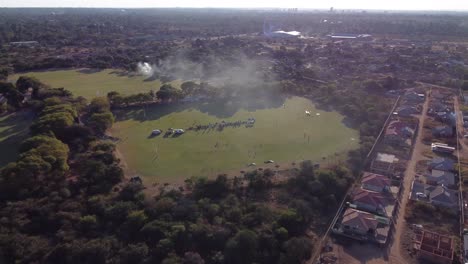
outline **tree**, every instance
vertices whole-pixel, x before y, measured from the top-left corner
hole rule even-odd
[[[5,81],[9,78],[8,77],[10,70],[9,68],[0,68],[0,81]]]
[[[183,93],[187,95],[190,94],[194,93],[198,87],[198,86],[195,82],[191,81],[188,81],[181,84],[181,89],[183,92]]]
[[[148,254],[149,250],[147,245],[144,243],[139,243],[137,244],[130,244],[126,247],[120,250],[119,254],[120,252],[121,263],[126,264],[140,263],[145,259]]]
[[[60,138],[64,137],[65,131],[66,129],[75,123],[75,119],[78,115],[72,105],[68,104],[55,104],[53,105],[48,105],[42,110],[38,119],[34,122],[30,128],[33,134],[47,134],[52,132],[55,135]]]
[[[468,81],[466,80],[464,81],[463,81],[462,85],[461,89],[462,87],[462,90],[467,91],[468,89]]]
[[[205,262],[202,257],[198,253],[194,252],[186,252],[184,255],[183,264],[204,264]]]
[[[8,101],[8,104],[16,108],[18,108],[21,106],[24,99],[24,96],[16,89],[14,85],[10,83],[0,82],[0,93],[3,94]]]
[[[181,90],[179,90],[173,87],[172,85],[168,84],[163,84],[160,89],[156,94],[157,98],[163,101],[174,100],[175,100],[179,99],[183,97]]]
[[[97,220],[95,215],[88,215],[81,217],[79,222],[80,228],[85,233],[95,229],[96,227],[97,229]]]
[[[109,112],[110,110],[110,106],[109,99],[105,97],[95,97],[97,98],[93,98],[89,106],[89,111],[92,113],[102,113]]]
[[[283,248],[285,252],[281,257],[280,263],[289,264],[301,264],[305,260],[309,259],[311,257],[311,253],[313,248],[312,244],[310,240],[304,237],[295,237],[290,239],[284,243]]]
[[[105,112],[101,113],[95,113],[91,115],[88,121],[89,126],[95,130],[97,134],[104,134],[107,129],[111,128],[114,122],[114,117],[112,113],[110,112]]]
[[[242,230],[237,233],[234,238],[232,238],[227,242],[225,250],[225,257],[226,263],[231,264],[254,263],[257,254],[258,242],[258,238],[256,234],[252,231],[248,230]]]
[[[25,76],[20,76],[16,82],[16,88],[22,93],[26,93],[30,87],[31,88],[33,89],[33,94],[37,94],[37,91],[44,86],[37,78]]]

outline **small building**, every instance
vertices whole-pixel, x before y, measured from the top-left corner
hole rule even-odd
[[[395,168],[395,166],[398,162],[399,160],[396,156],[392,154],[382,153],[377,153],[376,157],[372,162],[371,167],[371,171],[377,173],[384,175],[391,176],[393,176]]]
[[[446,126],[438,126],[432,129],[432,135],[436,137],[445,138],[453,137],[454,135],[454,128],[450,126],[444,125]]]
[[[448,189],[446,186],[439,186],[427,185],[417,181],[413,181],[411,189],[410,199],[414,201],[420,201],[424,202],[429,203],[435,206],[440,206],[449,208],[454,209],[458,209],[458,192],[453,190]]]
[[[457,125],[456,124],[455,114],[451,112],[437,112],[435,115],[435,119],[446,124],[453,126]]]
[[[390,190],[391,184],[391,180],[386,176],[374,173],[368,172],[364,172],[363,177],[361,181],[361,187],[364,189],[377,192],[389,192]]]
[[[387,217],[391,217],[394,209],[395,199],[390,195],[382,193],[367,190],[360,188],[352,192],[351,198],[352,202],[357,208],[357,209],[365,211],[379,215]]]
[[[402,121],[394,120],[390,122],[385,131],[384,141],[388,144],[398,146],[405,146],[410,147],[412,144],[412,139],[414,135],[415,130],[412,125]]]
[[[16,46],[18,47],[23,46],[30,47],[35,46],[39,44],[38,41],[18,41],[16,42],[10,42],[9,44],[12,46]]]
[[[442,157],[435,157],[430,161],[429,166],[430,170],[434,170],[451,171],[454,169],[455,162],[451,159]]]
[[[451,147],[447,144],[441,143],[432,143],[431,145],[431,149],[433,152],[446,153],[451,154],[456,150],[455,147]]]
[[[431,231],[424,230],[420,233],[415,235],[413,239],[413,248],[416,250],[418,257],[431,263],[444,264],[451,264],[454,259],[454,245],[453,241],[451,237],[439,234]]]
[[[431,175],[427,175],[426,178],[426,182],[429,184],[433,185],[454,186],[456,182],[455,181],[455,176],[452,172],[437,170],[432,170]]]
[[[403,117],[409,117],[416,114],[418,114],[421,112],[416,107],[412,106],[402,106],[395,111],[396,115]]]
[[[448,106],[442,103],[438,102],[435,102],[437,103],[433,103],[429,108],[429,111],[433,113],[446,112],[450,112],[451,110]]]
[[[343,219],[341,223],[344,230],[350,232],[365,236],[374,234],[376,229],[377,229],[378,223],[376,216],[370,213],[365,212],[350,208],[347,208],[343,216]]]
[[[390,222],[388,218],[383,217],[351,208],[347,208],[344,213],[340,225],[338,232],[335,228],[334,232],[355,239],[363,241],[374,242],[381,244],[385,244],[387,240],[389,231],[389,224]]]
[[[409,92],[404,95],[404,99],[409,102],[417,103],[421,103],[424,102],[425,98],[425,96],[424,94],[420,94],[413,91],[414,92]]]

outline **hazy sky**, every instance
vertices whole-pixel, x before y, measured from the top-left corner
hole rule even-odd
[[[329,8],[333,6],[336,9],[382,9],[405,10],[468,10],[468,0],[282,0],[216,0],[0,0],[0,7],[123,7],[127,8],[152,7],[241,7],[245,8],[266,7],[293,8]]]

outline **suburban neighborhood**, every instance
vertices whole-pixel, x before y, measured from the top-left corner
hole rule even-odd
[[[468,171],[468,149],[464,148],[468,140],[465,132],[468,128],[468,114],[459,109],[468,108],[458,102],[464,102],[465,97],[445,87],[420,83],[417,87],[407,89],[394,98],[395,104],[378,140],[368,157],[367,170],[363,172],[359,182],[348,193],[347,197],[332,224],[328,237],[324,237],[324,247],[320,255],[318,263],[414,263],[434,263],[449,264],[459,260],[464,262],[468,261],[468,232],[465,232],[465,212],[468,202],[464,177]],[[456,253],[465,252],[466,257]]]

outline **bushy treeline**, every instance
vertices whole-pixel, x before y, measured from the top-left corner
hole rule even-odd
[[[115,146],[112,142],[100,140],[105,130],[111,126],[113,118],[108,98],[96,98],[88,104],[85,100],[73,98],[65,89],[58,95],[39,83],[38,96],[25,101],[21,107],[37,111],[37,116],[31,127],[31,136],[21,144],[18,160],[9,164],[0,171],[0,262],[7,263],[218,263],[301,263],[310,257],[314,249],[314,237],[306,236],[306,230],[312,226],[319,226],[330,218],[353,178],[349,171],[341,167],[319,170],[311,162],[304,162],[289,181],[278,181],[273,170],[256,170],[230,180],[222,175],[214,179],[199,178],[187,180],[185,186],[178,189],[161,187],[155,197],[148,196],[139,180],[123,181],[123,172],[115,155]],[[27,86],[37,85],[32,82]]]

